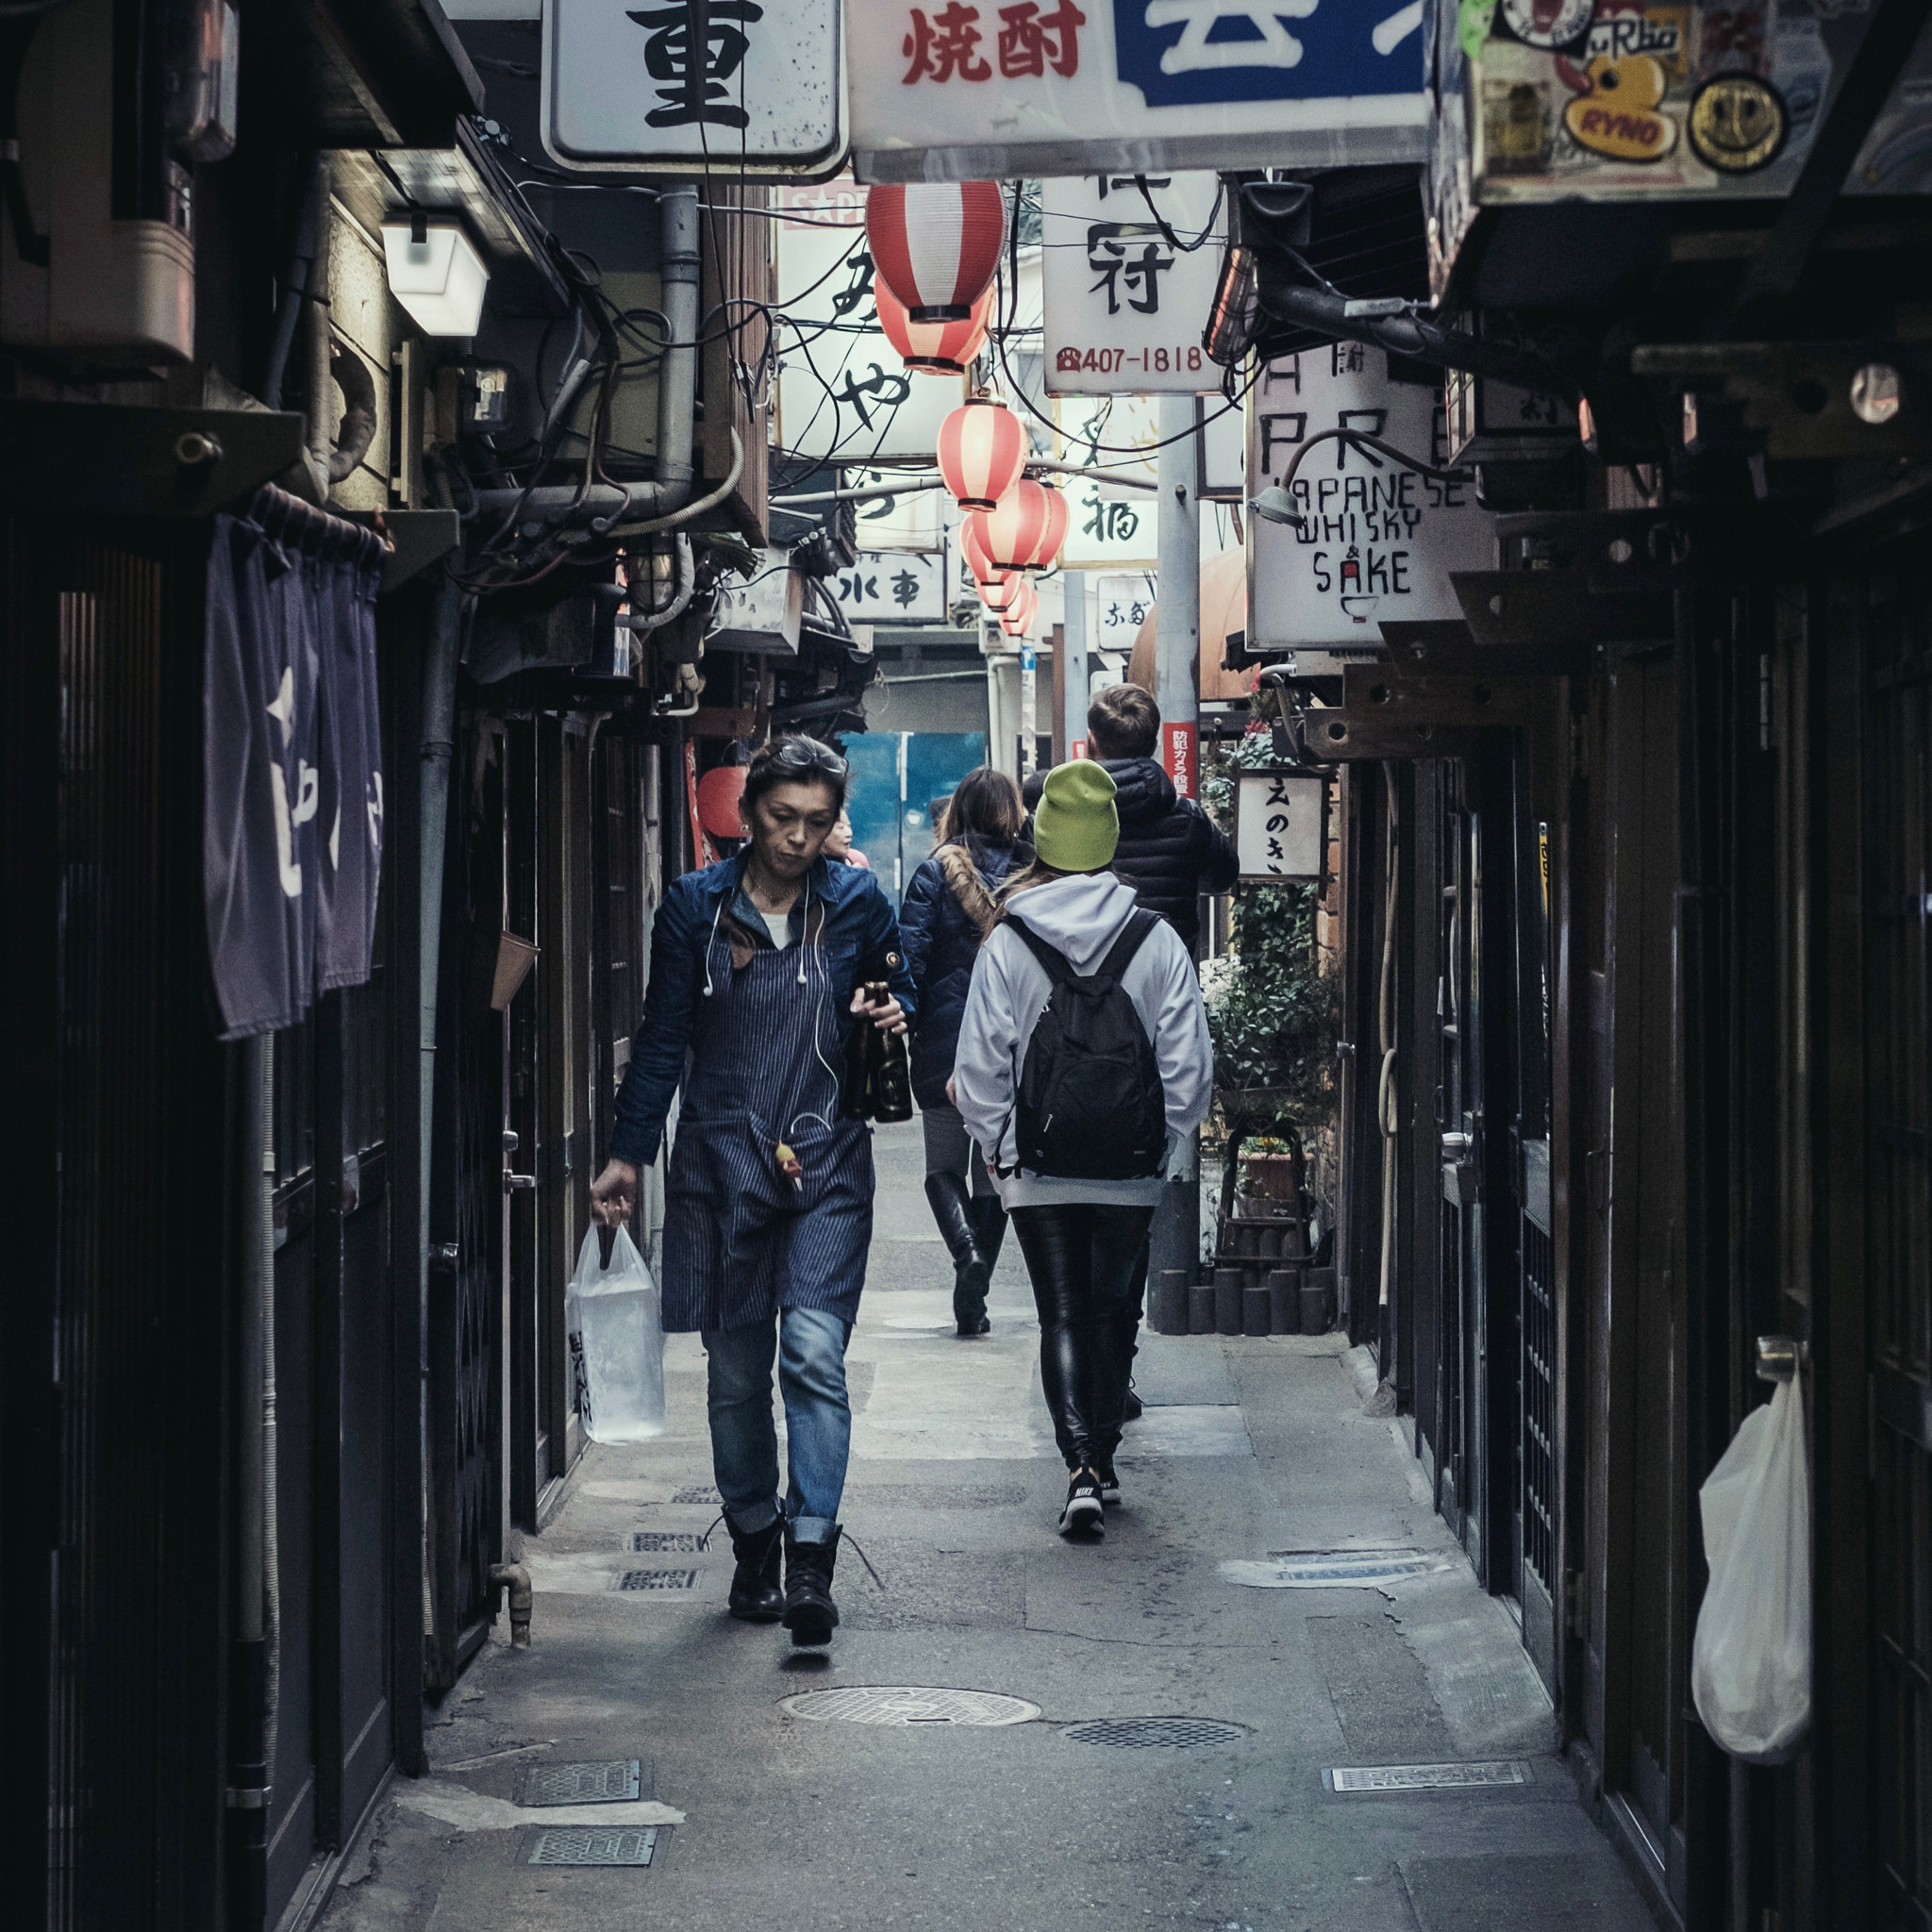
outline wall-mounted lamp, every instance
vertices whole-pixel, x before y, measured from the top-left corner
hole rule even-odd
[[[1253,514],[1267,522],[1299,527],[1303,520],[1303,513],[1288,491],[1279,486],[1270,486],[1249,500],[1249,508]]]
[[[452,220],[432,222],[419,209],[408,221],[385,222],[382,230],[389,287],[398,302],[425,333],[436,337],[472,337],[479,326],[490,270],[464,229]]]

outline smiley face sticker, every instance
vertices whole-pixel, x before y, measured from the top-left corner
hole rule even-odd
[[[1567,130],[1580,145],[1612,160],[1645,163],[1657,161],[1674,150],[1679,131],[1675,120],[1659,109],[1669,78],[1661,62],[1651,56],[1636,55],[1618,59],[1600,55],[1591,59],[1585,72],[1589,90],[1566,103],[1563,119]]]
[[[1768,165],[1782,150],[1790,120],[1782,99],[1774,88],[1751,74],[1724,74],[1707,81],[1691,100],[1688,121],[1690,143],[1700,158],[1722,174],[1747,174]]]

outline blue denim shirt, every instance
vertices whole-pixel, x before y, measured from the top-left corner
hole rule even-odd
[[[648,1163],[658,1150],[670,1104],[685,1074],[700,1002],[729,981],[732,958],[723,919],[741,890],[749,854],[681,876],[671,885],[653,924],[649,980],[641,1021],[633,1038],[630,1058],[615,1102],[610,1157],[637,1166]],[[819,939],[842,1022],[854,988],[864,980],[885,978],[910,1020],[916,1004],[911,975],[905,963],[898,921],[872,872],[819,858],[808,874],[810,899],[824,908]],[[804,891],[791,909],[794,941],[803,942]],[[897,956],[898,964],[888,967],[887,955]]]

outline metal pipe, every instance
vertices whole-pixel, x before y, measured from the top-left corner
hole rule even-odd
[[[272,1040],[264,1039],[258,1091],[258,1158],[260,1307],[260,1390],[263,1493],[261,1567],[266,1668],[263,1739],[265,1790],[272,1784],[278,1742],[280,1671],[280,1618],[277,1374],[274,1193],[275,1177],[274,1057]]]
[[[231,1813],[233,1904],[238,1924],[258,1927],[265,1918],[267,1823],[271,1761],[267,1742],[267,1659],[265,1569],[267,1524],[267,1467],[262,1402],[264,1350],[263,1269],[265,1253],[272,1255],[272,1224],[264,1241],[265,1199],[260,1175],[264,1091],[270,1041],[263,1035],[241,1042],[232,1098],[237,1122],[231,1141],[239,1241],[237,1346],[237,1495],[235,1636],[226,1805]]]
[[[774,508],[795,508],[818,504],[865,501],[913,493],[943,487],[943,477],[937,471],[910,475],[900,481],[772,498]],[[1025,464],[1026,473],[1094,478],[1115,488],[1152,491],[1159,488],[1157,481],[1120,474],[1106,466],[1079,465],[1031,459]]]
[[[287,367],[305,300],[313,284],[313,256],[317,227],[325,222],[328,175],[326,155],[316,153],[307,157],[306,174],[295,244],[277,312],[276,325],[262,387],[262,401],[270,410],[281,410]]]
[[[533,1591],[527,1569],[522,1563],[492,1566],[490,1574],[491,1582],[507,1588],[511,1629],[511,1644],[513,1648],[530,1648]]]

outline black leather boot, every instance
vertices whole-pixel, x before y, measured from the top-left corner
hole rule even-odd
[[[733,1618],[753,1623],[768,1624],[778,1621],[785,1608],[785,1598],[780,1583],[784,1526],[781,1518],[753,1532],[741,1532],[726,1517],[726,1524],[737,1561],[729,1591],[728,1611]]]
[[[798,1542],[789,1523],[785,1527],[786,1577],[783,1621],[797,1646],[818,1646],[827,1643],[841,1618],[831,1590],[841,1528],[836,1525],[824,1542]]]
[[[989,1331],[984,1304],[991,1265],[982,1252],[967,1182],[960,1174],[944,1172],[926,1175],[924,1188],[936,1223],[955,1263],[954,1312],[959,1336],[975,1336]]]
[[[985,1260],[989,1278],[1001,1252],[1007,1229],[1008,1218],[1002,1202],[997,1194],[973,1198],[970,1208],[975,1226],[979,1249]]]

